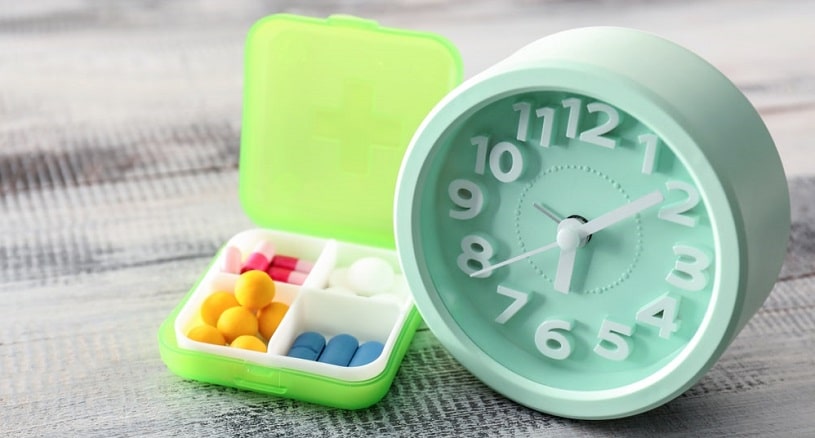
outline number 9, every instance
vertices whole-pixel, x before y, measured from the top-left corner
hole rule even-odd
[[[478,215],[482,209],[484,204],[484,197],[482,192],[478,185],[471,181],[463,179],[455,179],[448,186],[448,193],[451,200],[455,205],[463,209],[461,210],[450,208],[449,215],[452,219],[465,220],[471,219]]]

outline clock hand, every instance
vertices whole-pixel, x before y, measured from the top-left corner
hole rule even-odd
[[[557,234],[557,241],[560,251],[554,284],[554,290],[564,293],[569,293],[572,276],[577,252],[578,248],[586,243],[586,235],[581,229],[583,222],[576,218],[568,218],[559,224]]]
[[[660,191],[654,191],[583,224],[579,220],[570,218],[561,222],[558,228],[557,240],[560,250],[554,285],[555,290],[567,294],[569,291],[578,247],[585,243],[587,236],[617,223],[659,203],[664,199]]]
[[[546,207],[543,204],[535,203],[534,202],[533,206],[544,214],[551,219],[557,223],[563,222],[563,218],[560,217],[551,210]]]
[[[556,275],[554,283],[554,289],[565,294],[569,293],[571,280],[577,252],[577,248],[571,248],[569,249],[561,249],[557,267]]]
[[[490,272],[496,269],[557,247],[566,248],[567,253],[563,262],[562,278],[561,282],[566,283],[565,277],[567,272],[570,274],[573,266],[573,261],[569,261],[569,251],[576,251],[582,236],[587,236],[608,227],[634,215],[663,201],[664,197],[661,192],[655,191],[604,214],[597,218],[579,226],[564,230],[567,233],[558,232],[558,240],[546,245],[484,268],[468,275],[473,277]],[[571,275],[568,275],[570,284]],[[568,285],[565,286],[568,292]]]
[[[662,202],[664,198],[661,192],[657,190],[608,212],[578,227],[579,230],[586,235],[589,235],[606,228]]]
[[[469,274],[470,277],[475,277],[482,274],[490,272],[496,269],[510,264],[527,258],[554,248],[558,247],[558,242],[553,242],[549,244],[527,252],[521,254],[499,263],[488,266],[478,271]]]

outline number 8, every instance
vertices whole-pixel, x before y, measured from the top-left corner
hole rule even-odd
[[[489,259],[493,256],[494,252],[492,245],[485,238],[475,235],[467,235],[462,239],[461,244],[462,253],[458,256],[457,261],[458,266],[465,274],[469,275],[477,271],[487,268],[491,265]],[[477,278],[487,278],[492,274],[492,270],[475,276]],[[473,267],[474,262],[478,267]]]

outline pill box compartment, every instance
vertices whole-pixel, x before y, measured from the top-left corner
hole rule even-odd
[[[224,250],[219,254],[207,272],[180,309],[174,321],[174,334],[179,348],[243,360],[257,364],[301,370],[348,381],[361,381],[374,378],[383,371],[412,309],[412,303],[394,253],[386,250],[265,230],[256,229],[243,232],[232,238],[223,248],[236,247],[245,255],[260,242],[270,242],[284,254],[315,262],[302,286],[276,281],[273,302],[285,303],[289,308],[278,327],[269,339],[266,352],[261,352],[195,341],[187,336],[191,329],[203,323],[199,313],[204,300],[212,294],[221,291],[233,293],[238,275],[223,272]],[[374,361],[363,366],[345,367],[286,357],[293,341],[300,333],[314,331],[329,339],[340,334],[347,334],[355,337],[359,342],[376,341],[384,345],[382,354]],[[370,296],[357,294],[348,286],[331,286],[329,279],[332,273],[342,273],[358,259],[373,258],[386,262],[395,275],[392,287]]]
[[[215,257],[207,272],[172,316],[172,336],[176,343],[172,362],[176,372],[194,379],[347,408],[365,407],[384,395],[420,320],[398,269],[398,263],[393,251],[267,230],[255,229],[241,232],[225,244],[223,248],[238,247],[245,256],[261,241],[271,242],[280,253],[315,262],[302,286],[276,281],[274,302],[282,302],[290,306],[277,329],[268,341],[267,352],[260,352],[195,341],[186,336],[192,328],[201,323],[200,308],[206,298],[216,291],[233,292],[238,275],[222,271],[225,254],[223,250]],[[350,334],[360,342],[377,341],[383,345],[383,351],[375,360],[362,366],[346,367],[289,357],[287,353],[296,337],[307,330],[319,333],[329,340],[338,334]],[[332,273],[340,272],[366,256],[386,261],[394,271],[395,278],[393,287],[372,296],[358,295],[349,289],[330,285],[329,278]]]
[[[380,27],[374,22],[341,15],[319,19],[280,14],[262,19],[251,28],[246,43],[243,113],[239,169],[239,193],[243,210],[259,228],[240,232],[226,242],[203,275],[159,328],[159,349],[166,366],[181,377],[348,409],[365,408],[381,399],[389,389],[420,320],[400,272],[393,239],[393,196],[399,165],[413,133],[430,109],[461,80],[462,66],[455,47],[437,35]],[[238,275],[222,271],[231,246],[237,247],[245,260],[261,240],[273,243],[276,253],[315,262],[300,285],[276,281],[275,301],[290,305],[263,352],[195,341],[187,337],[190,329],[201,322],[199,314],[202,303],[215,291],[234,291]],[[340,366],[287,356],[295,340],[302,332],[317,332],[328,341],[341,334],[351,335],[361,343],[372,341],[382,343],[382,353],[360,366]],[[393,284],[386,290],[374,290],[364,285],[356,293],[343,282],[343,272],[365,257],[387,265],[393,270]]]

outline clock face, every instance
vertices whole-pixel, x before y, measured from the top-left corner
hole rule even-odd
[[[786,181],[775,147],[758,113],[740,91],[711,65],[689,51],[653,35],[629,29],[598,27],[561,32],[531,43],[458,87],[434,108],[415,133],[401,167],[395,200],[395,235],[400,262],[420,313],[437,338],[464,367],[501,394],[537,410],[573,418],[616,418],[649,410],[683,393],[709,369],[767,297],[783,263],[789,231],[789,207]]]
[[[695,182],[694,173],[675,152],[671,140],[661,137],[658,127],[649,126],[624,107],[580,93],[555,89],[525,89],[489,98],[465,111],[443,130],[425,159],[416,182],[412,224],[415,255],[424,284],[443,317],[498,366],[535,384],[567,391],[604,391],[635,384],[663,370],[694,341],[713,302],[719,261],[714,228],[704,189]]]

